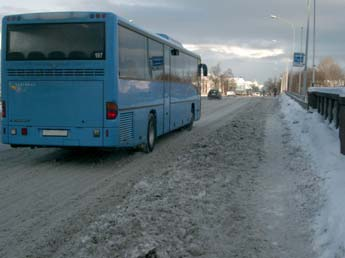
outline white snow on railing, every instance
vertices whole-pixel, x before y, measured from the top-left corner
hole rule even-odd
[[[325,93],[334,94],[338,95],[342,97],[345,97],[345,87],[343,86],[341,87],[310,87],[308,90],[308,92],[316,92]]]

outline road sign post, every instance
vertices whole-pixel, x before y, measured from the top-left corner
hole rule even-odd
[[[298,53],[294,53],[293,66],[296,67],[303,67],[305,65],[304,61],[305,57],[305,54],[304,53],[300,53],[296,52]]]

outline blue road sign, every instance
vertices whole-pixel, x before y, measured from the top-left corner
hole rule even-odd
[[[293,66],[298,67],[303,67],[304,65],[304,60],[305,54],[303,53],[294,53],[294,55]]]

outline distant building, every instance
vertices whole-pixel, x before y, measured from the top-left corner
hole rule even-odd
[[[236,83],[236,94],[241,95],[249,95],[253,92],[258,90],[260,91],[262,90],[264,86],[260,84],[256,81],[246,81],[244,78],[240,77],[235,77],[234,80]]]
[[[207,95],[209,87],[211,86],[209,86],[210,80],[207,78],[209,77],[202,77],[201,82],[201,95],[203,96]]]
[[[235,92],[239,95],[248,95],[257,90],[262,91],[264,85],[259,84],[257,81],[246,81],[244,78],[240,77],[236,77],[232,78],[229,78],[227,82],[229,86],[232,79],[235,82],[236,86]],[[201,94],[202,96],[206,96],[211,89],[216,88],[217,88],[222,92],[221,88],[219,87],[215,87],[215,86],[212,80],[211,80],[207,77],[203,77],[201,81]]]
[[[216,87],[215,86],[213,82],[207,77],[202,77],[201,82],[201,95],[203,96],[207,96],[208,92],[212,89]]]

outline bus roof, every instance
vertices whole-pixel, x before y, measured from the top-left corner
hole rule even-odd
[[[173,39],[165,34],[160,34],[152,33],[134,24],[128,20],[117,15],[111,12],[48,12],[44,13],[32,13],[20,14],[4,16],[3,23],[12,23],[21,24],[29,22],[40,23],[43,21],[58,22],[63,20],[66,21],[72,21],[78,19],[97,19],[104,20],[105,17],[110,15],[116,17],[120,24],[131,29],[147,36],[153,39],[170,46],[171,47],[193,56],[200,59],[200,56],[190,51],[183,47],[181,43]]]

